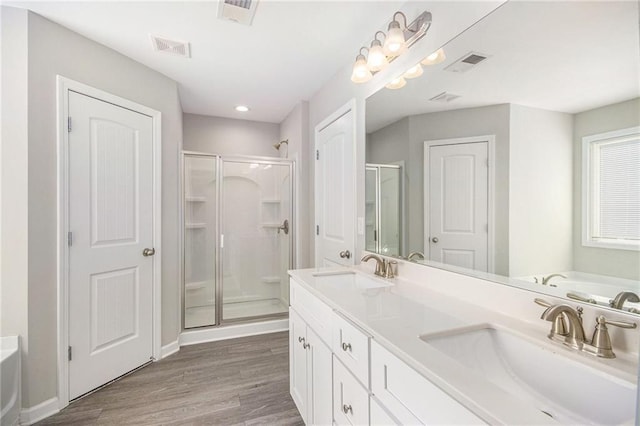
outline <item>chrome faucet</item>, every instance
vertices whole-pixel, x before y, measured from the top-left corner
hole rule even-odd
[[[624,291],[617,294],[614,299],[610,301],[610,307],[617,309],[623,309],[623,306],[626,301],[633,302],[640,302],[640,298],[636,293],[629,291]]]
[[[377,255],[373,254],[368,254],[364,256],[363,256],[361,260],[362,262],[366,262],[372,259],[376,260],[376,266],[374,274],[378,276],[384,277],[386,273],[386,262],[384,259]]]
[[[542,285],[546,285],[548,284],[550,279],[554,277],[558,277],[567,278],[566,276],[558,273],[554,274],[552,274],[548,276],[542,278]]]
[[[409,253],[409,255],[407,256],[407,260],[412,261],[413,259],[413,257],[415,257],[420,260],[424,260],[425,258],[423,253],[418,251],[416,251]]]
[[[585,342],[585,336],[581,318],[582,308],[575,309],[568,305],[564,304],[559,304],[548,307],[542,314],[541,319],[554,322],[559,315],[563,315],[569,322],[569,329],[564,341],[565,344],[576,349],[581,350]],[[550,333],[548,337],[553,338],[552,333]]]

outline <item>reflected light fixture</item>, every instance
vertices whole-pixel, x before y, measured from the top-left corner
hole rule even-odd
[[[382,31],[378,31],[375,35],[370,47],[367,60],[367,65],[370,71],[375,72],[379,71],[383,69],[388,65],[388,61],[386,56],[383,50],[381,41],[377,39],[378,34],[382,34],[383,37],[386,37]]]
[[[442,62],[446,59],[445,51],[441,48],[440,48],[422,60],[421,63],[425,65],[434,65],[438,64]]]
[[[372,78],[372,74],[367,65],[366,57],[362,53],[363,49],[369,50],[365,47],[360,48],[360,52],[356,58],[356,61],[354,65],[352,74],[351,79],[354,83],[363,83],[368,81]]]
[[[419,62],[418,64],[417,64],[410,68],[403,74],[403,78],[408,79],[416,78],[421,76],[423,73],[423,69]]]
[[[235,107],[235,110],[239,112],[248,112],[250,110],[247,106],[241,105],[239,105]]]
[[[387,36],[386,36],[383,50],[385,54],[390,57],[396,57],[403,53],[406,49],[405,37],[403,29],[401,29],[400,24],[396,18],[397,14],[403,17],[404,23],[404,28],[407,28],[407,23],[406,16],[401,12],[396,12],[393,17],[393,21],[389,24]]]
[[[385,87],[392,90],[399,89],[405,86],[406,85],[406,81],[404,77],[400,75],[400,77],[394,79],[389,82]]]

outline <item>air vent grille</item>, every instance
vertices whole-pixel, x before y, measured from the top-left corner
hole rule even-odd
[[[487,59],[490,56],[476,52],[470,52],[451,64],[445,68],[446,71],[455,72],[464,72],[468,71],[479,64]]]
[[[251,25],[256,12],[256,8],[259,0],[224,0],[219,3],[218,18],[246,25]]]
[[[150,35],[151,42],[154,50],[160,52],[166,53],[187,58],[190,58],[190,44],[187,42],[168,39],[168,38]]]
[[[452,101],[460,97],[460,95],[457,95],[445,92],[443,92],[429,99],[431,101],[436,102],[447,103]]]

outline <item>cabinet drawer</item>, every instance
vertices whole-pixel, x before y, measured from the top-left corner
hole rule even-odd
[[[371,371],[372,391],[376,398],[403,424],[409,424],[416,423],[416,419],[422,424],[484,424],[484,422],[455,400],[374,341],[371,346]]]
[[[334,423],[337,425],[369,425],[369,396],[368,392],[355,378],[341,362],[334,355],[333,362],[333,411]]]
[[[334,353],[364,386],[369,389],[369,346],[370,338],[362,331],[345,319],[336,313],[333,314],[333,343],[332,348]]]
[[[331,318],[333,313],[332,309],[300,285],[295,280],[290,279],[290,304],[296,311],[327,345],[331,347],[331,338],[332,334],[331,325]]]

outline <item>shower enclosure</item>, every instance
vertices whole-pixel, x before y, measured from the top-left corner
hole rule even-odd
[[[184,299],[183,319],[184,329],[211,326],[234,322],[286,316],[289,304],[288,271],[293,264],[293,235],[292,228],[294,163],[289,160],[246,157],[231,157],[189,152],[184,152],[182,158],[183,182],[183,277]]]
[[[403,253],[402,247],[404,243],[403,232],[403,209],[402,166],[390,164],[373,164],[367,163],[365,171],[365,197],[366,249],[378,253],[397,256]]]

